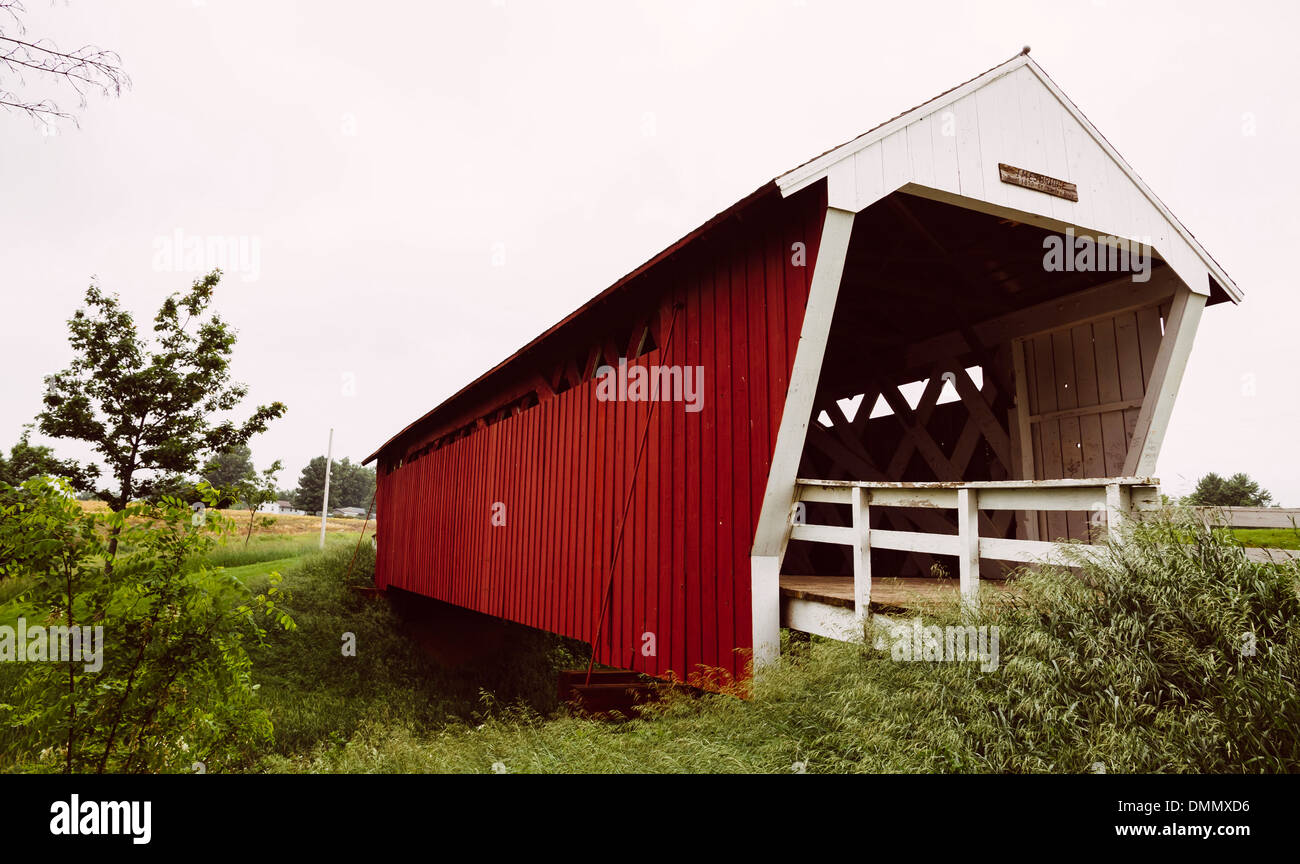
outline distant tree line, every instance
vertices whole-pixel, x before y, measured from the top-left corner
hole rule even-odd
[[[270,485],[272,477],[255,469],[249,446],[241,444],[217,454],[205,464],[201,478],[219,492],[219,506],[225,508],[248,505],[253,497],[257,499],[255,505],[279,499],[289,501],[294,508],[312,513],[319,512],[322,504],[325,476],[325,456],[316,456],[302,469],[296,489],[276,489]],[[366,508],[370,506],[375,489],[376,479],[375,470],[353,462],[347,457],[331,462],[329,508],[351,507]],[[192,497],[197,480],[181,480],[171,494],[187,499]]]
[[[330,467],[330,483],[329,506],[331,510],[342,507],[356,507],[364,509],[370,507],[376,484],[375,470],[345,459],[333,460]],[[300,474],[298,485],[291,498],[295,508],[311,512],[320,511],[324,488],[326,457],[319,456],[312,459]]]

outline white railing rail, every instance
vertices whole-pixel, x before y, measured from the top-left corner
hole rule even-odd
[[[1195,507],[1194,509],[1207,521],[1234,528],[1261,529],[1294,529],[1300,526],[1300,508],[1221,506],[1223,507]]]
[[[979,565],[981,558],[1024,563],[1062,561],[1080,553],[1080,544],[979,536],[980,510],[1046,511],[1091,511],[1090,523],[1097,526],[1104,513],[1107,526],[1116,526],[1128,511],[1158,507],[1158,482],[1150,478],[1113,478],[1028,481],[940,482],[884,482],[797,480],[796,501],[791,516],[790,539],[850,546],[853,550],[854,607],[856,619],[865,620],[869,612],[871,589],[871,552],[873,548],[956,556],[962,602],[971,606],[978,601]],[[956,509],[957,534],[870,529],[870,507]],[[850,526],[807,523],[805,503],[849,504],[852,513]]]

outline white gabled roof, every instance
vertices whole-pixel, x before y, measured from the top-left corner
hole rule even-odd
[[[1211,279],[1236,303],[1244,296],[1231,278],[1041,68],[1025,52],[776,178],[781,193],[786,196],[826,177],[830,206],[856,212],[899,189],[1059,229],[1068,227],[1149,242],[1193,291],[1209,295]],[[1001,182],[997,164],[1004,163],[1078,185],[1078,202]]]

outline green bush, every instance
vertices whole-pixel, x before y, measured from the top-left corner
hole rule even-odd
[[[259,706],[246,645],[264,638],[263,619],[290,630],[294,621],[282,610],[278,574],[258,596],[219,569],[187,564],[210,549],[229,524],[213,511],[196,517],[183,502],[166,498],[159,505],[140,503],[106,515],[84,512],[65,487],[42,477],[5,489],[7,503],[0,507],[0,575],[22,586],[0,613],[6,625],[21,620],[28,634],[58,626],[76,632],[88,649],[81,657],[65,642],[59,658],[46,651],[18,657],[14,631],[0,633],[0,657],[30,661],[0,664],[0,765],[7,770],[112,773],[190,771],[197,762],[210,771],[228,767],[271,736],[270,718]],[[29,646],[39,648],[45,640],[33,639]]]
[[[1228,530],[1209,528],[1190,515],[1175,513],[1131,529],[1120,541],[1108,543],[1100,560],[1083,562],[1080,579],[1063,570],[1025,576],[1020,598],[997,616],[1008,635],[1006,673],[991,678],[991,711],[969,713],[972,735],[986,743],[986,758],[995,770],[1085,770],[1098,761],[1109,771],[1255,772],[1300,770],[1300,700],[1295,683],[1300,675],[1300,567],[1251,562]]]

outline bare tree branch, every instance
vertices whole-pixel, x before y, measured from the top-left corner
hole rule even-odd
[[[70,119],[76,124],[76,117],[50,98],[36,99],[26,98],[10,89],[7,79],[14,78],[21,87],[27,84],[25,73],[44,79],[53,79],[70,86],[77,95],[79,107],[86,107],[88,94],[94,92],[106,96],[119,96],[123,89],[130,86],[130,79],[122,69],[120,56],[115,52],[88,45],[69,52],[62,51],[48,39],[26,40],[26,29],[21,16],[27,12],[20,0],[0,0],[0,108],[26,114],[36,122],[49,123],[56,119]]]

